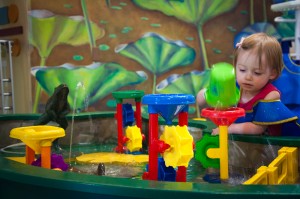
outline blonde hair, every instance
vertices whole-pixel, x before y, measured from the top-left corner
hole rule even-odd
[[[234,52],[234,58],[233,63],[235,67],[237,60],[239,54],[241,50],[247,51],[248,50],[256,50],[257,55],[259,60],[259,66],[261,69],[262,65],[262,57],[264,56],[268,63],[268,66],[275,70],[276,76],[274,80],[278,78],[280,75],[283,68],[283,62],[281,45],[280,44],[276,38],[268,35],[264,33],[256,33],[247,37],[240,42],[236,48]]]

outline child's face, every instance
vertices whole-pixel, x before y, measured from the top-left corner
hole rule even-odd
[[[236,74],[237,82],[242,90],[253,94],[254,95],[258,93],[269,81],[275,78],[275,74],[274,72],[268,64],[263,55],[262,60],[262,66],[260,69],[259,64],[259,60],[256,53],[251,50],[246,51],[242,50],[239,54],[237,59],[236,66]]]

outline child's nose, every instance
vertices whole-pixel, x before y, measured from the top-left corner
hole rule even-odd
[[[245,77],[247,80],[251,80],[252,78],[252,74],[249,72],[247,72],[245,76]]]

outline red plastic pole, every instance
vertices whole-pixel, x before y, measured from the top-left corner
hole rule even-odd
[[[185,166],[179,166],[177,170],[176,181],[179,182],[186,182],[186,178],[187,170]]]
[[[135,120],[136,118],[136,124],[138,128],[142,129],[142,124],[141,109],[141,102],[139,101],[140,102],[136,102],[136,113],[135,118],[136,116]]]
[[[156,114],[149,114],[149,155],[149,176],[149,180],[157,180],[158,178],[158,159],[157,148],[156,143],[158,139],[158,114],[154,113]]]
[[[186,178],[187,168],[184,166],[179,166],[177,170],[176,181],[179,182],[186,182]],[[186,125],[187,127],[188,123],[188,112],[180,112],[178,116],[179,117],[178,122],[179,126],[183,126]]]
[[[180,112],[178,115],[179,118],[178,121],[179,126],[183,126],[186,125],[187,127],[188,123],[188,112]]]
[[[118,103],[117,106],[117,110],[116,117],[117,121],[118,135],[118,145],[116,149],[117,152],[122,153],[123,151],[123,127],[122,122],[123,124],[122,111],[122,103]]]

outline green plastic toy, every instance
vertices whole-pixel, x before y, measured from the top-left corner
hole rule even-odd
[[[214,64],[211,70],[209,85],[205,93],[205,98],[208,105],[217,109],[226,109],[230,107],[236,106],[239,100],[240,96],[240,92],[238,88],[236,87],[235,72],[234,67],[230,64],[223,62],[219,62],[221,63]]]
[[[207,154],[207,150],[209,150],[211,148],[219,148],[219,136],[213,136],[206,133],[206,134],[203,135],[202,139],[196,142],[196,146],[195,159],[199,161],[203,166],[205,168],[220,168],[220,160],[218,159],[213,159],[208,157]]]

